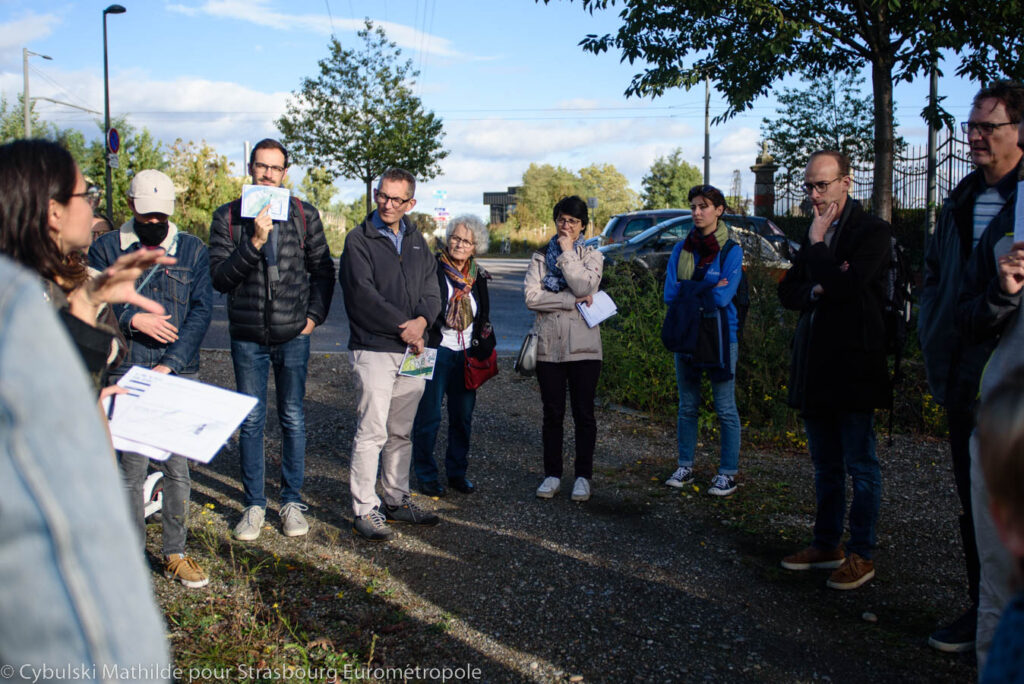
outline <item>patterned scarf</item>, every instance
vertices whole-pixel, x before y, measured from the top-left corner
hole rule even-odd
[[[545,254],[548,273],[542,280],[542,284],[545,289],[554,292],[560,292],[568,287],[567,283],[562,273],[561,269],[557,267],[557,259],[561,255],[562,250],[558,242],[558,235],[556,234],[548,243]],[[573,249],[578,249],[582,247],[584,241],[583,230],[573,244]]]
[[[473,257],[468,259],[462,270],[456,267],[453,263],[446,247],[441,253],[439,259],[445,275],[452,286],[453,294],[449,300],[445,316],[445,326],[457,331],[465,330],[473,321],[472,304],[469,296],[477,275],[477,266]]]
[[[728,239],[728,228],[723,220],[719,220],[714,232],[705,236],[695,227],[686,239],[683,246],[683,251],[699,255],[699,259],[695,265],[693,259],[685,259],[681,253],[677,268],[677,279],[681,281],[690,279],[699,280],[703,279],[708,267]]]

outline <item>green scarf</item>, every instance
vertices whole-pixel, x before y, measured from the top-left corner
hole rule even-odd
[[[685,244],[684,248],[681,252],[677,264],[677,281],[682,281],[691,279],[695,269],[695,260],[689,257],[687,252],[692,253],[692,249],[687,251]],[[729,237],[728,227],[720,218],[713,234],[720,251]]]

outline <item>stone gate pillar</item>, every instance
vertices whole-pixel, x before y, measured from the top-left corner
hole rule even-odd
[[[775,192],[775,184],[774,175],[778,168],[773,158],[767,151],[767,145],[763,141],[761,154],[757,157],[755,165],[749,167],[755,173],[755,180],[753,204],[753,212],[755,216],[768,217],[774,216]]]

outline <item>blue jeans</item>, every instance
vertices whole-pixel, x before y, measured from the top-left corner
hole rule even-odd
[[[809,449],[815,471],[815,485],[817,508],[812,545],[821,549],[834,549],[840,544],[844,528],[846,474],[852,478],[853,496],[849,516],[850,538],[846,549],[870,560],[876,541],[876,526],[880,507],[881,487],[880,468],[875,449],[876,441],[873,424],[873,412],[845,412],[827,416],[804,417]]]
[[[699,376],[695,382],[687,380],[685,372],[687,365],[680,354],[675,354],[675,362],[679,401],[677,419],[678,467],[693,467],[698,435],[698,420],[701,401],[701,384]],[[720,461],[718,472],[725,475],[735,475],[738,470],[741,426],[735,399],[735,378],[720,382],[711,382],[714,407],[719,420],[720,434]],[[738,343],[730,343],[731,369],[734,375],[737,361]]]
[[[440,425],[442,401],[447,394],[449,423],[445,467],[448,478],[464,477],[467,470],[472,417],[477,391],[465,389],[463,352],[439,346],[433,379],[426,382],[425,390],[420,400],[412,431],[412,459],[413,469],[419,483],[436,482],[440,474],[433,454]]]
[[[278,414],[283,435],[280,504],[301,502],[300,491],[303,483],[306,436],[303,405],[310,347],[309,335],[300,335],[287,342],[268,346],[253,342],[232,339],[231,346],[237,391],[257,398],[258,402],[241,425],[239,442],[241,473],[244,491],[243,505],[267,507],[264,493],[264,434],[268,373],[272,365],[274,371]]]

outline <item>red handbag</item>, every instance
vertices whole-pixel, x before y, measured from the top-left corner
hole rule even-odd
[[[497,375],[499,371],[497,363],[497,352],[495,348],[486,360],[475,359],[464,352],[465,361],[464,372],[465,385],[467,390],[474,390],[478,388],[487,380]]]

